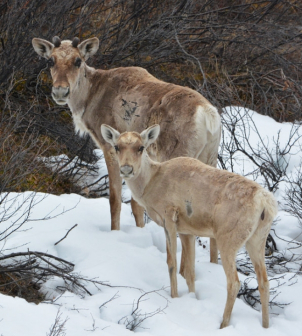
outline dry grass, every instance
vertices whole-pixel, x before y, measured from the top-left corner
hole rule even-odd
[[[43,301],[45,298],[44,294],[40,292],[40,286],[34,282],[30,278],[26,279],[19,277],[16,273],[12,274],[12,273],[7,272],[5,273],[0,273],[0,293],[11,296],[16,297],[24,298],[28,302],[32,302],[37,304]],[[0,270],[1,272],[1,265]]]

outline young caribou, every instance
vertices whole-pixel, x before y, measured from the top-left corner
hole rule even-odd
[[[262,306],[262,323],[265,328],[269,327],[268,303],[269,299],[269,287],[264,258],[266,240],[273,220],[277,212],[277,204],[272,194],[255,182],[233,173],[211,167],[195,159],[180,157],[161,163],[153,161],[148,155],[146,149],[159,137],[160,125],[153,125],[141,133],[127,132],[121,134],[110,126],[102,125],[101,130],[104,139],[115,148],[120,169],[120,173],[126,182],[132,193],[132,197],[145,208],[149,216],[158,224],[164,228],[167,247],[167,262],[169,271],[172,297],[178,297],[177,285],[176,240],[177,232],[181,239],[193,241],[195,235],[211,237],[216,239],[227,280],[227,299],[221,328],[228,326],[232,310],[240,285],[236,269],[235,259],[238,249],[245,244],[247,250],[253,263],[257,276]],[[190,292],[195,292],[195,271],[194,267],[195,251],[192,244],[187,244],[190,248],[182,251],[182,257],[184,261],[184,275]]]
[[[101,135],[100,128],[102,124],[106,123],[121,132],[130,131],[140,132],[154,124],[160,124],[163,131],[158,139],[149,150],[151,157],[158,161],[164,161],[181,156],[192,157],[216,167],[221,126],[219,113],[215,107],[199,93],[187,87],[183,87],[158,80],[144,69],[139,67],[123,67],[107,70],[95,69],[87,65],[85,61],[96,53],[99,47],[99,41],[96,37],[85,40],[80,43],[78,38],[61,41],[59,37],[54,37],[53,42],[37,38],[32,39],[33,47],[38,54],[48,60],[53,83],[52,90],[52,97],[59,106],[67,104],[71,111],[76,131],[83,135],[88,132],[98,147],[103,150],[109,177],[111,220],[111,230],[118,230],[120,226],[121,197],[122,183],[114,150],[107,144]],[[143,214],[144,210],[132,199],[131,204],[136,223],[140,227],[144,226]],[[217,262],[217,250],[215,241],[211,238],[211,262]],[[185,239],[181,244],[186,244]]]

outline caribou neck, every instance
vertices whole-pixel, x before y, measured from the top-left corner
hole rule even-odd
[[[138,201],[143,201],[145,191],[147,187],[148,187],[154,176],[158,171],[160,167],[161,163],[152,160],[145,151],[144,151],[142,159],[141,166],[139,173],[135,177],[131,179],[126,181],[127,186],[130,188],[133,198],[140,203],[142,203]]]
[[[92,76],[96,73],[96,69],[90,67],[85,63],[81,70],[81,73],[77,82],[71,93],[69,98],[68,105],[73,115],[76,116],[81,117],[85,111],[88,98],[89,92],[92,86]]]

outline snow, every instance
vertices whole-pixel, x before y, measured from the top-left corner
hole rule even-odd
[[[37,305],[16,297],[12,297],[0,294],[0,336],[36,336],[47,335],[59,310],[62,322],[67,319],[65,326],[66,335],[79,336],[92,334],[99,335],[131,335],[132,331],[126,328],[127,321],[131,321],[131,313],[142,295],[139,307],[139,313],[141,317],[153,315],[143,321],[135,331],[137,335],[152,336],[188,336],[203,335],[242,336],[255,335],[262,336],[301,335],[302,325],[302,277],[291,272],[281,274],[279,280],[271,280],[271,288],[283,281],[283,286],[277,288],[279,303],[291,303],[283,308],[271,307],[270,313],[270,329],[263,329],[261,325],[261,312],[253,309],[241,299],[236,299],[229,327],[219,330],[226,299],[226,278],[221,264],[216,265],[209,262],[209,242],[207,238],[199,238],[200,242],[196,242],[196,294],[189,293],[184,279],[178,274],[177,278],[179,294],[179,298],[172,299],[170,295],[168,270],[166,262],[165,239],[163,229],[151,221],[143,228],[137,228],[129,204],[122,204],[121,231],[110,231],[110,204],[107,198],[89,199],[74,194],[58,196],[26,192],[22,194],[11,193],[5,203],[7,220],[1,222],[1,228],[5,227],[17,220],[16,216],[8,216],[19,204],[23,204],[19,214],[27,208],[33,196],[36,203],[32,210],[28,221],[18,230],[9,236],[0,247],[2,253],[31,250],[45,252],[67,260],[75,264],[74,272],[89,278],[96,278],[105,284],[98,287],[88,283],[85,285],[92,295],[83,297],[67,291],[62,294],[56,287],[63,281],[55,277],[43,285],[43,290],[47,295],[48,300]],[[239,115],[244,119],[246,115],[254,122],[265,144],[272,148],[280,130],[280,144],[285,143],[292,128],[290,123],[277,123],[270,118],[252,112],[228,108],[228,117]],[[296,241],[302,241],[301,227],[295,218],[280,210],[274,229],[280,239],[275,236],[279,250],[283,253],[292,253],[290,249]],[[252,179],[255,166],[237,152],[234,170]],[[298,139],[288,155],[291,164],[287,167],[289,175],[301,166],[299,151],[300,144]],[[285,181],[276,193],[281,208],[286,187]],[[251,128],[249,139],[255,148],[260,138]],[[106,173],[102,159],[97,164],[100,170],[96,179]],[[55,245],[74,224],[78,224],[63,241]],[[178,240],[177,260],[180,265],[181,245]],[[249,277],[239,273],[239,277],[242,282]],[[225,128],[224,135],[226,141],[231,141]],[[125,198],[129,197],[129,191],[125,190]],[[282,240],[295,240],[290,244]],[[302,253],[298,248],[294,253]],[[258,177],[260,183],[264,182]]]

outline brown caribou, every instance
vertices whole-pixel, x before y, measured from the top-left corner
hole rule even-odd
[[[88,39],[80,43],[78,38],[61,41],[58,37],[54,37],[53,43],[36,37],[32,41],[33,47],[38,54],[48,60],[53,83],[52,90],[52,96],[56,103],[63,105],[67,104],[71,110],[75,129],[81,135],[88,133],[99,147],[103,150],[109,176],[111,220],[111,230],[118,230],[120,226],[121,196],[122,180],[114,149],[103,139],[100,129],[101,125],[105,123],[115,128],[120,132],[131,131],[139,132],[156,123],[161,125],[162,132],[159,138],[149,148],[149,153],[152,158],[158,161],[165,161],[179,156],[192,157],[212,166],[216,167],[221,128],[220,116],[215,107],[210,104],[208,100],[192,89],[164,82],[154,77],[144,69],[139,67],[122,67],[109,70],[96,69],[88,66],[85,62],[88,58],[95,54],[99,47],[99,41],[96,37]],[[132,199],[131,204],[137,227],[144,227],[143,217],[144,209]],[[217,249],[215,241],[211,239],[211,262],[217,262]],[[182,239],[182,244],[185,249],[188,242]]]
[[[265,328],[269,327],[269,315],[268,311],[269,295],[269,288],[264,257],[266,241],[273,220],[277,213],[277,203],[272,194],[264,189],[257,183],[239,175],[209,166],[195,159],[180,157],[162,163],[156,162],[149,158],[146,149],[156,141],[160,131],[160,125],[153,125],[141,133],[133,132],[125,132],[121,134],[110,126],[102,125],[101,129],[104,139],[113,146],[116,152],[121,173],[132,193],[133,198],[146,209],[149,216],[158,224],[163,227],[166,235],[167,255],[167,262],[169,271],[172,297],[178,297],[176,273],[177,269],[176,253],[177,247],[177,232],[181,239],[194,242],[195,235],[211,237],[216,239],[227,281],[227,300],[221,324],[221,328],[228,326],[234,303],[240,287],[235,260],[238,249],[245,245],[254,266],[257,277],[262,306],[262,324]],[[195,250],[186,248],[182,252],[182,261],[184,261],[184,275],[190,292],[195,292]]]

